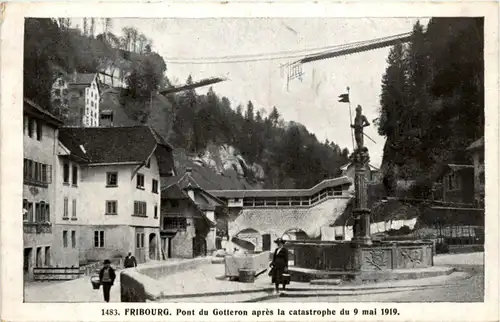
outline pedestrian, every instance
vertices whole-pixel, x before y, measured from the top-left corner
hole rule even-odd
[[[104,267],[100,270],[99,275],[99,280],[103,287],[103,291],[104,297],[105,302],[109,302],[110,296],[110,290],[113,285],[116,275],[114,269],[110,266],[110,262],[108,259],[104,260]]]
[[[137,262],[134,256],[132,256],[131,252],[129,252],[124,261],[124,268],[138,267],[137,266]]]
[[[288,272],[288,250],[284,247],[285,241],[281,238],[279,238],[274,241],[277,245],[279,247],[275,250],[271,264],[270,263],[271,270],[270,274],[272,278],[272,281],[275,285],[275,289],[274,294],[279,293],[279,285],[282,284],[284,290],[289,281],[286,276]]]

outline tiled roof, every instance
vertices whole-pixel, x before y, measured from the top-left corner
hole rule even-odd
[[[466,150],[472,150],[479,149],[484,147],[484,137],[481,137],[481,138],[473,142]]]
[[[220,199],[206,191],[202,188],[200,186],[192,176],[191,173],[186,172],[181,176],[179,175],[171,177],[165,178],[161,181],[162,191],[168,191],[172,187],[176,187],[181,190],[184,191],[190,188],[200,190],[203,194],[207,195],[215,201],[220,204],[225,204]],[[164,195],[168,198],[168,194]],[[163,198],[163,193],[162,196]]]
[[[176,184],[173,184],[166,188],[161,190],[161,197],[165,199],[170,199],[179,200],[190,199],[188,195]]]
[[[350,179],[346,176],[337,178],[325,180],[313,187],[309,189],[273,189],[263,190],[265,189],[257,190],[209,190],[207,191],[217,197],[226,198],[260,197],[302,197],[311,196],[316,193],[327,187],[332,187],[344,185],[350,185],[351,183]]]
[[[39,117],[56,126],[60,126],[63,125],[63,121],[58,118],[46,110],[42,108],[30,99],[24,98],[24,102],[23,107],[24,112],[27,113],[33,114]]]
[[[92,83],[92,82],[96,76],[96,74],[94,73],[77,73],[74,77],[70,82],[70,85],[90,84]]]
[[[158,142],[151,129],[147,126],[133,126],[131,127],[98,127],[90,128],[74,127],[62,128],[59,135],[62,143],[70,149],[72,153],[79,154],[81,150],[74,148],[82,145],[86,152],[85,155],[89,160],[90,163],[140,163],[144,162],[161,142]]]

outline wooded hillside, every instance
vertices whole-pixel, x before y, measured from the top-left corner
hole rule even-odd
[[[414,27],[412,40],[409,44],[393,46],[387,60],[388,66],[382,80],[382,91],[380,99],[380,117],[378,121],[378,132],[387,138],[384,150],[382,169],[384,173],[384,182],[389,193],[393,193],[395,180],[400,179],[417,180],[419,197],[425,197],[430,191],[430,186],[445,163],[471,164],[471,161],[465,150],[470,143],[484,135],[484,71],[483,48],[484,35],[482,18],[432,18],[426,29],[418,22]]]

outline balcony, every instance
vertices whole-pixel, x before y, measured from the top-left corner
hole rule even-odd
[[[31,234],[41,234],[52,233],[52,223],[48,222],[24,222],[23,225],[23,229],[24,233]]]

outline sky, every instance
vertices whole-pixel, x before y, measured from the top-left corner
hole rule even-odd
[[[172,60],[186,60],[212,57],[235,56],[284,52],[283,56],[291,55],[286,53],[314,48],[340,45],[409,32],[418,19],[384,18],[228,18],[194,19],[167,18],[156,19],[114,19],[112,23],[112,32],[121,37],[123,27],[132,26],[153,40],[153,49],[165,59],[167,66],[167,76],[176,83],[184,83],[190,74],[196,80],[211,77],[227,77],[228,81],[213,85],[214,91],[230,100],[234,109],[239,103],[245,107],[250,99],[256,110],[265,109],[268,114],[274,105],[286,121],[300,122],[321,141],[329,140],[352,151],[353,141],[350,126],[349,104],[338,102],[338,96],[346,92],[346,86],[350,87],[352,114],[354,118],[354,108],[359,104],[370,123],[378,117],[381,80],[386,68],[389,48],[385,48],[304,64],[302,70],[304,74],[302,80],[292,80],[286,89],[286,78],[280,74],[280,65],[291,62],[298,58],[288,58],[251,62],[208,64],[195,64],[177,63]],[[364,132],[377,143],[365,138],[365,145],[369,148],[372,166],[380,166],[385,139],[377,134],[376,126],[369,126]],[[205,93],[208,88],[197,89],[198,93]],[[429,19],[421,18],[421,23],[426,24]]]

